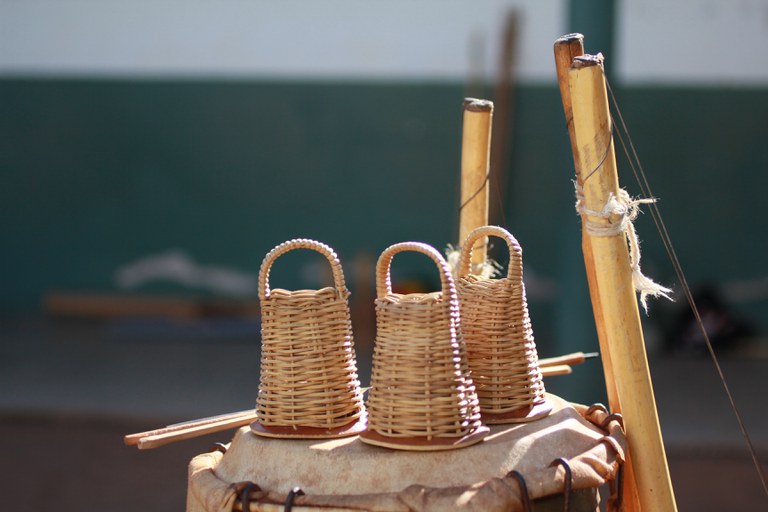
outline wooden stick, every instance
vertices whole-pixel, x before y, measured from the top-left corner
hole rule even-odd
[[[131,434],[124,436],[124,443],[129,446],[139,444],[142,439],[154,436],[177,432],[184,432],[201,426],[226,424],[226,422],[241,419],[244,421],[249,418],[252,422],[255,418],[255,409],[250,409],[242,411],[213,416],[176,424],[166,426],[161,428],[143,432]],[[228,428],[224,427],[222,430]]]
[[[572,367],[569,365],[550,365],[552,366],[541,367],[540,370],[543,377],[548,377],[562,375],[567,375],[572,373]]]
[[[256,419],[255,410],[251,415],[231,417],[205,424],[188,426],[188,427],[173,431],[141,438],[137,445],[140,450],[154,448],[168,444],[201,436],[203,435],[248,425]]]
[[[557,76],[569,137],[574,158],[574,162],[578,167],[578,149],[576,145],[573,130],[573,116],[570,92],[568,84],[568,72],[574,59],[577,57],[584,55],[584,35],[577,33],[573,33],[561,37],[557,39],[554,45],[554,50]]]
[[[578,147],[575,137],[574,130],[572,102],[568,79],[568,73],[575,58],[584,55],[583,34],[574,33],[563,36],[555,42],[554,49],[557,75],[572,152],[573,156],[577,179],[582,173]],[[614,382],[614,374],[609,353],[609,348],[601,345],[602,361],[606,385],[606,389],[610,411],[620,413],[621,409],[616,390],[616,386]],[[582,246],[589,283],[594,281],[594,267],[591,246],[583,243]],[[592,304],[599,300],[592,291],[594,286],[589,286]],[[603,322],[596,320],[598,331],[602,328]],[[604,339],[605,333],[598,332],[598,339]]]
[[[488,224],[489,182],[489,165],[493,103],[489,101],[468,98],[464,100],[461,169],[461,202],[459,236],[459,244],[463,243],[468,234],[476,228]],[[471,262],[474,265],[481,265],[485,262],[486,254],[486,239],[483,238],[476,243]]]
[[[554,51],[557,75],[571,147],[577,179],[583,174],[579,154],[579,150],[574,131],[573,113],[571,93],[569,85],[569,73],[574,59],[584,55],[584,35],[576,33],[561,36],[554,44]],[[600,299],[593,284],[596,280],[594,260],[591,245],[582,239],[582,249],[587,277],[599,340],[604,340],[608,337],[604,329],[605,324],[598,316],[602,310],[594,306]],[[621,406],[614,378],[615,373],[611,362],[610,351],[608,344],[601,341],[601,359],[609,407],[612,412],[621,413]],[[631,459],[629,454],[625,465],[623,511],[628,512],[639,511],[640,507]],[[582,232],[583,228],[584,219],[582,219]]]
[[[631,272],[626,236],[623,232],[612,236],[594,236],[587,230],[583,231],[583,243],[586,265],[593,267],[587,273],[603,360],[609,359],[619,406],[625,423],[641,510],[648,512],[676,510],[658,419],[635,292]],[[618,197],[619,184],[611,132],[611,119],[601,58],[584,56],[576,59],[568,72],[575,145],[578,149],[577,181],[584,194],[584,208],[594,211],[601,211],[612,194]],[[607,223],[609,219],[582,215],[584,222]]]
[[[494,107],[493,132],[496,142],[491,145],[490,161],[491,177],[490,184],[500,201],[500,207],[508,204],[509,190],[508,186],[509,180],[508,163],[512,157],[510,149],[514,134],[514,109],[515,90],[517,82],[517,64],[520,17],[516,9],[511,9],[507,14],[502,37],[501,44],[499,68],[494,96]],[[494,215],[490,215],[490,223],[498,223],[497,219],[504,219],[504,213],[499,209],[493,208]]]
[[[577,352],[567,354],[555,357],[539,359],[539,366],[543,368],[560,365],[572,365],[584,363],[586,359],[599,357],[599,354],[595,352],[591,353]]]

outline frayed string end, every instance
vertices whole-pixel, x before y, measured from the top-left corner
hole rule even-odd
[[[499,276],[501,273],[502,267],[495,261],[487,257],[486,260],[481,264],[477,265],[473,264],[471,270],[472,273],[486,279],[490,279]],[[461,252],[461,248],[448,244],[445,251],[446,255],[446,260],[449,265],[454,278],[455,280],[459,275],[459,264]]]
[[[643,274],[640,268],[640,246],[633,222],[640,212],[639,205],[644,204],[650,204],[655,202],[655,198],[645,199],[632,199],[626,190],[620,188],[618,195],[610,194],[603,209],[599,211],[589,209],[585,207],[583,193],[576,182],[576,209],[580,214],[607,220],[607,223],[592,221],[585,217],[585,230],[592,236],[613,236],[623,233],[625,234],[630,252],[629,256],[634,288],[640,295],[639,301],[644,311],[648,314],[647,298],[661,296],[673,301],[671,296],[672,290],[655,282]]]

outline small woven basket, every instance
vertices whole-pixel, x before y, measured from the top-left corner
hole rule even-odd
[[[525,288],[523,281],[522,250],[516,239],[504,228],[493,226],[484,226],[476,229],[469,234],[462,247],[458,265],[457,288],[460,301],[462,321],[462,335],[466,345],[468,360],[479,398],[483,421],[489,424],[509,423],[530,421],[548,415],[552,408],[545,398],[545,392],[527,306]],[[471,274],[470,265],[472,249],[478,240],[490,236],[498,237],[506,241],[510,254],[507,274],[505,278],[491,279]]]
[[[452,276],[445,260],[433,247],[417,242],[404,242],[390,247],[381,254],[376,269],[377,291],[376,307],[377,333],[374,350],[371,384],[367,402],[368,428],[359,438],[369,444],[405,450],[443,450],[464,447],[480,441],[489,431],[481,422],[477,396],[468,368],[465,352],[459,338],[459,305]],[[398,294],[392,292],[390,268],[394,255],[403,251],[414,251],[427,255],[438,265],[441,281],[441,292]]]
[[[354,351],[348,302],[349,293],[346,287],[340,262],[334,251],[326,245],[312,240],[294,239],[279,245],[266,255],[259,273],[259,296],[261,305],[262,339],[260,382],[256,408],[257,419],[251,424],[251,430],[256,434],[269,437],[308,438],[331,438],[357,434],[365,428],[365,413]],[[316,251],[326,257],[331,266],[335,286],[314,290],[270,290],[268,280],[271,267],[278,257],[294,249],[308,249]]]

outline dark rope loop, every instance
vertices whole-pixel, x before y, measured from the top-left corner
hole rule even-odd
[[[558,458],[552,462],[551,466],[556,466],[558,465],[564,468],[566,478],[564,486],[563,498],[564,500],[564,512],[569,512],[570,508],[570,499],[573,488],[573,479],[572,470],[567,460],[563,458]]]
[[[521,491],[521,497],[525,512],[532,512],[533,510],[531,501],[528,492],[527,486],[525,480],[523,476],[520,472],[516,470],[512,470],[505,476],[509,477],[513,477],[517,482],[520,487]]]
[[[603,430],[607,430],[607,427],[610,422],[616,420],[624,431],[624,423],[623,416],[619,413],[611,413],[605,418],[600,426]]]
[[[302,496],[305,494],[300,487],[294,487],[288,494],[284,506],[284,512],[291,512],[293,507],[294,501],[297,496]]]
[[[250,510],[251,496],[251,492],[256,491],[258,492],[262,490],[258,485],[253,482],[246,482],[244,486],[239,495],[239,499],[241,504],[242,511],[247,512]]]
[[[607,414],[608,410],[605,405],[604,405],[600,403],[595,403],[588,408],[585,414],[585,416],[589,416],[596,411],[601,411]]]

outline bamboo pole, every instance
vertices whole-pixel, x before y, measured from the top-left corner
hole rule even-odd
[[[501,41],[500,58],[496,85],[493,98],[495,111],[492,130],[495,136],[496,143],[491,146],[490,157],[490,166],[492,170],[490,185],[499,199],[500,207],[508,204],[509,192],[509,175],[507,162],[511,160],[512,139],[514,135],[514,129],[515,91],[517,83],[518,59],[518,50],[520,19],[519,13],[515,9],[511,9],[507,14]],[[494,208],[494,214],[490,216],[490,222],[498,223],[497,219],[504,219],[504,213],[498,208]]]
[[[459,237],[459,244],[463,243],[469,233],[478,227],[488,225],[489,181],[489,166],[492,118],[493,118],[493,102],[471,98],[465,98],[463,108],[463,122],[461,168],[461,199]],[[486,257],[486,238],[481,238],[476,244],[472,254],[471,264],[482,265]]]
[[[676,510],[660,429],[630,265],[626,235],[622,232],[607,236],[596,236],[586,228],[583,233],[583,244],[588,273],[589,286],[601,349],[610,361],[618,403],[625,423],[632,461],[629,465],[634,475],[641,510],[648,512]],[[611,129],[611,121],[601,57],[583,56],[574,60],[568,72],[569,94],[573,117],[573,141],[577,149],[577,184],[583,191],[583,207],[589,211],[602,211],[612,194],[618,198],[619,186]],[[584,223],[607,224],[617,220],[583,214]]]
[[[575,58],[584,55],[583,34],[569,34],[558,39],[555,43],[555,58],[557,75],[571,146],[577,178],[581,175],[581,164],[574,133],[572,102],[568,82],[568,73]],[[610,410],[614,412],[622,412],[618,398],[614,381],[614,375],[608,346],[600,345],[603,355],[601,359],[603,366],[606,389]],[[592,283],[595,279],[591,246],[582,245],[588,281]],[[605,339],[605,333],[599,333],[605,323],[595,320],[599,339]],[[593,295],[593,286],[589,286],[592,304],[599,298]]]
[[[556,40],[554,47],[556,70],[573,157],[577,180],[583,174],[574,130],[572,102],[568,76],[574,59],[584,55],[584,35],[577,33],[573,33],[561,37]],[[611,360],[610,347],[607,341],[608,335],[605,330],[605,322],[598,316],[602,310],[593,306],[598,337],[600,343],[601,359],[609,407],[613,413],[621,413],[622,410],[614,378],[614,370]],[[639,500],[632,462],[631,454],[627,454],[625,468],[623,498],[622,509],[626,512],[634,512],[640,510]],[[600,298],[597,292],[594,260],[592,246],[583,239],[582,248],[590,294],[591,303],[594,305],[599,303]],[[584,220],[582,217],[582,231],[584,231]]]
[[[573,116],[569,86],[568,85],[568,72],[574,59],[584,54],[583,34],[573,33],[561,37],[556,40],[554,46],[557,79],[561,95],[572,152],[574,156],[574,163],[578,166],[578,153],[573,132]]]

